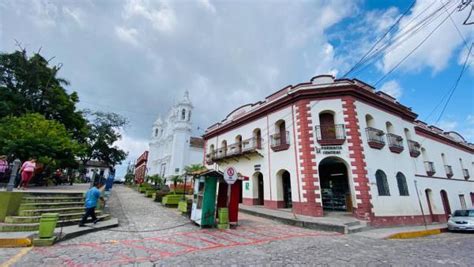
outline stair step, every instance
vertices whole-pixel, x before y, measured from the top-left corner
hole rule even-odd
[[[25,203],[43,203],[47,202],[49,203],[58,202],[81,202],[85,199],[81,196],[82,197],[43,197],[39,196],[41,197],[24,197],[22,200],[22,204]]]
[[[29,192],[24,194],[24,197],[84,197],[84,192],[58,192],[60,193],[52,192]]]
[[[84,204],[84,202],[53,202],[51,203],[24,203],[20,204],[20,206],[19,210],[30,210],[35,209],[54,208],[59,208],[78,207],[82,207]]]
[[[19,212],[19,216],[37,216],[42,214],[43,213],[51,213],[49,212],[64,214],[76,213],[80,212],[84,212],[84,207],[72,207],[70,208],[52,208],[42,209],[24,210],[20,210]]]
[[[9,216],[5,217],[5,222],[6,224],[31,223],[36,223],[40,221],[41,215],[36,215],[38,216]],[[60,220],[65,219],[71,219],[80,218],[83,216],[84,212],[79,212],[75,213],[72,213],[60,214],[59,217]],[[100,215],[103,211],[97,209],[96,214]]]
[[[30,223],[14,224],[10,224],[0,223],[0,232],[20,232],[37,231],[39,228],[39,223]],[[80,222],[81,218],[76,218],[78,219],[67,220],[63,222],[60,219],[56,227],[58,227],[72,225],[77,224]],[[105,220],[109,220],[111,218],[110,214],[103,214],[96,217],[98,218],[105,221]]]

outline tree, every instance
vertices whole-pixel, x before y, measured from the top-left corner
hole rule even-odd
[[[90,160],[95,159],[104,162],[111,168],[120,163],[127,157],[127,153],[116,146],[115,143],[121,139],[120,131],[127,123],[126,119],[119,115],[114,113],[98,112],[88,112],[89,116],[91,119],[87,127],[88,129],[88,135],[80,141],[85,147],[85,149],[81,156],[81,159],[84,165]]]
[[[148,181],[152,181],[153,182],[155,187],[161,188],[164,184],[164,180],[163,177],[158,174],[154,174],[156,175],[147,176],[146,180]]]
[[[183,182],[182,176],[178,175],[174,175],[172,176],[171,177],[171,181],[173,182],[174,188],[174,190],[175,192],[177,188],[177,184]]]
[[[192,165],[185,166],[185,174],[188,175],[194,176],[195,174],[196,173],[201,171],[206,170],[206,169],[207,168],[200,164],[190,164]]]
[[[63,86],[69,85],[69,82],[64,79],[56,77],[61,67],[59,66],[49,67],[49,61],[42,57],[39,52],[28,58],[27,51],[23,49],[20,51],[16,51],[10,54],[4,53],[0,53],[0,118],[8,116],[20,116],[30,113],[39,113],[49,120],[56,120],[64,125],[67,130],[71,132],[74,138],[86,135],[86,121],[82,113],[75,108],[79,100],[77,93],[75,92],[68,94]]]
[[[37,157],[40,162],[51,166],[64,168],[69,167],[76,167],[75,155],[83,151],[83,147],[78,142],[73,139],[71,135],[62,124],[54,120],[48,120],[43,116],[39,114],[29,114],[19,117],[6,117],[0,120],[0,154],[6,154],[13,158],[18,158],[24,161],[31,157]]]

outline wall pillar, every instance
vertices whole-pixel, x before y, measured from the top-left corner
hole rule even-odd
[[[314,139],[311,115],[310,100],[301,100],[296,103],[296,118],[299,159],[299,170],[302,183],[302,202],[293,202],[293,211],[297,214],[313,216],[323,216],[323,210],[321,202],[321,195],[316,163]]]
[[[357,117],[357,113],[353,98],[349,96],[342,97],[344,120],[346,129],[348,146],[349,151],[350,163],[355,190],[356,202],[356,207],[353,212],[358,219],[369,220],[373,217],[370,188],[364,153],[360,131],[359,122]]]

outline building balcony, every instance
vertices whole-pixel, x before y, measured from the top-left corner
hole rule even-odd
[[[462,169],[463,175],[466,180],[468,180],[470,177],[468,169]]]
[[[409,148],[410,156],[415,158],[419,156],[421,153],[421,149],[420,151],[421,145],[417,142],[412,140],[408,140],[407,139]]]
[[[378,149],[382,149],[385,145],[385,141],[383,137],[385,134],[383,131],[375,128],[369,127],[367,127],[366,130],[368,144],[371,148]]]
[[[242,154],[242,143],[240,142],[232,144],[228,148],[228,150],[225,157],[230,157],[237,156]]]
[[[448,165],[444,165],[445,171],[446,171],[446,175],[448,178],[452,178],[453,177],[453,173],[452,166]]]
[[[278,133],[274,134],[270,136],[271,140],[271,149],[276,152],[279,151],[286,150],[288,149],[290,145],[289,140],[289,132],[287,131],[283,133],[284,134]]]
[[[425,169],[428,176],[432,176],[436,173],[434,165],[434,163],[430,161],[424,161]]]
[[[249,152],[253,152],[262,148],[263,139],[261,138],[254,137],[242,141],[242,152],[244,153]]]
[[[345,142],[346,138],[345,129],[343,124],[337,124],[335,125],[320,125],[316,126],[316,137],[319,144],[324,145],[341,145]]]
[[[216,151],[212,151],[212,152],[206,154],[206,162],[208,165],[213,164],[215,159],[217,155]]]
[[[401,136],[390,133],[387,133],[387,135],[388,145],[391,152],[399,154],[400,153],[404,150],[403,142],[403,138]]]

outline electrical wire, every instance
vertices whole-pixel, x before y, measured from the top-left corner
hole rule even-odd
[[[467,62],[469,61],[470,56],[474,43],[471,43],[471,47],[469,49],[465,60],[462,68],[451,91],[451,92],[440,114],[435,123],[436,124],[439,122],[446,109],[446,108],[450,101],[454,93],[458,86],[459,82],[461,79],[467,66]]]
[[[411,4],[405,11],[403,14],[398,17],[398,18],[391,26],[383,35],[383,36],[376,41],[373,45],[362,57],[352,68],[343,75],[341,76],[344,77],[348,77],[346,76],[359,66],[362,62],[377,45],[394,29],[399,23],[404,16],[409,12],[416,2],[416,0],[414,0]]]
[[[440,26],[444,24],[444,22],[451,16],[446,16],[427,36],[414,48],[403,58],[393,67],[374,84],[374,86],[376,86],[392,73],[395,70],[409,57],[420,47],[431,37],[434,32],[440,28]],[[451,10],[451,15],[455,10],[454,8],[452,12]]]

